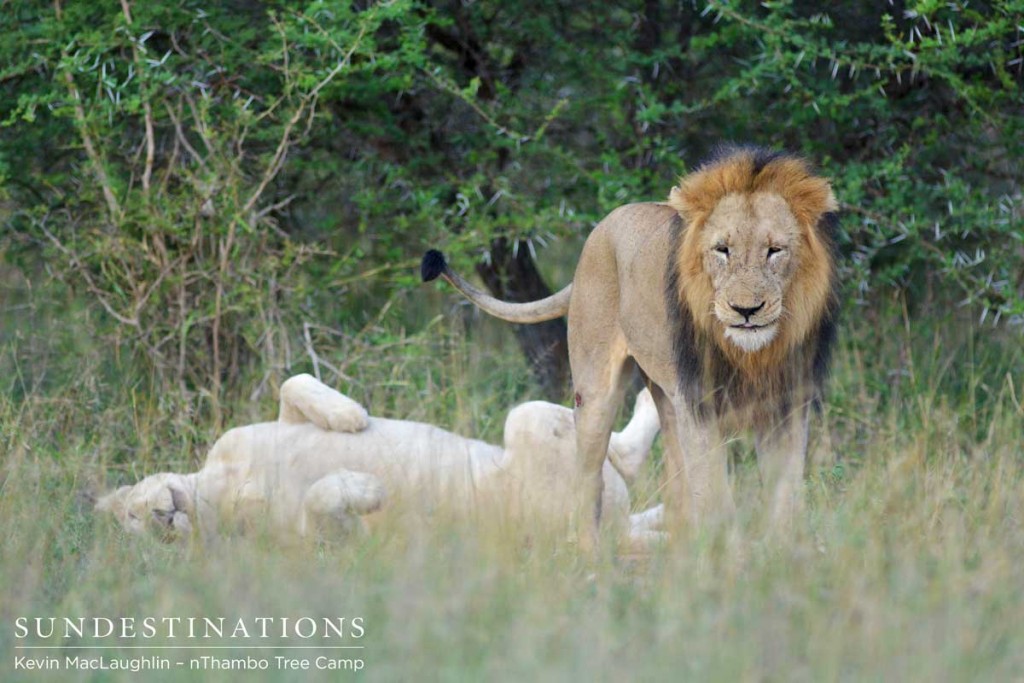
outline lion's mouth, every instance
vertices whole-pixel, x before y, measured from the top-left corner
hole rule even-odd
[[[776,321],[760,324],[748,322],[730,325],[725,329],[725,337],[745,351],[752,352],[767,346],[776,336],[777,328]]]
[[[761,331],[770,329],[776,326],[777,321],[770,321],[772,322],[759,323],[747,322],[728,325],[730,329],[748,332]]]

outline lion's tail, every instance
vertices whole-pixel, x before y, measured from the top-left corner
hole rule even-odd
[[[520,324],[538,323],[567,315],[572,285],[570,284],[556,293],[537,301],[521,303],[510,303],[493,297],[472,285],[449,267],[442,253],[436,250],[428,250],[421,261],[421,277],[424,282],[432,281],[440,275],[472,302],[487,313],[504,320]]]

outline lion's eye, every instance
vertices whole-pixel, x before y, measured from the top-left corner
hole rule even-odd
[[[729,248],[725,245],[718,245],[714,247],[714,251],[725,256],[729,256]]]
[[[767,255],[769,259],[772,256],[781,252],[783,248],[777,247],[769,247],[767,251]]]

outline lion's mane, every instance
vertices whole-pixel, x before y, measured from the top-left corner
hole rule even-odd
[[[792,409],[791,401],[817,400],[827,373],[839,304],[835,239],[837,203],[827,180],[814,174],[804,159],[755,147],[725,147],[687,176],[672,191],[667,203],[679,213],[672,227],[672,247],[667,261],[665,297],[672,327],[680,386],[689,403],[702,415],[710,410],[719,417],[738,410],[749,410],[754,424],[768,424]],[[797,253],[797,267],[783,298],[784,311],[779,335],[764,348],[749,353],[725,341],[721,326],[714,323],[711,313],[715,290],[704,266],[698,239],[708,217],[722,199],[731,194],[750,194],[759,192],[775,193],[784,198],[802,231]]]

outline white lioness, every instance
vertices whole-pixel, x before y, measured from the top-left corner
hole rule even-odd
[[[204,539],[243,526],[260,525],[285,536],[342,535],[364,527],[360,516],[380,509],[386,495],[422,511],[443,507],[465,513],[484,498],[506,502],[513,511],[550,519],[567,518],[574,470],[574,434],[572,413],[568,408],[540,401],[517,405],[507,416],[504,432],[505,448],[466,438],[425,423],[372,417],[357,403],[308,375],[297,375],[281,385],[279,420],[231,429],[214,444],[201,471],[189,474],[159,473],[105,495],[97,501],[96,509],[110,512],[125,529],[134,533],[152,532],[169,539],[191,535],[196,528]],[[635,413],[626,428],[613,436],[611,446],[622,475],[609,466],[605,471],[604,505],[624,531],[641,544],[658,537],[660,507],[629,518],[629,495],[623,475],[631,479],[646,458],[658,430],[657,412],[646,390],[637,399]]]

